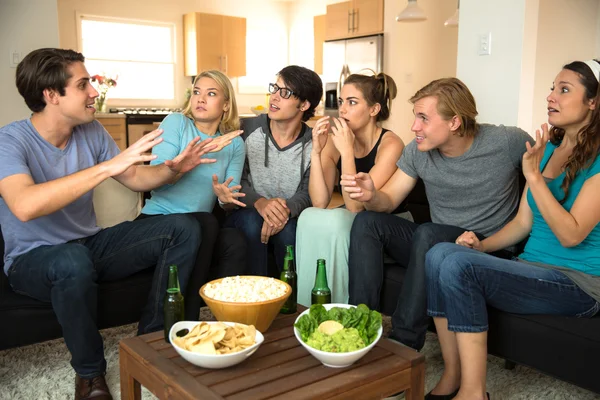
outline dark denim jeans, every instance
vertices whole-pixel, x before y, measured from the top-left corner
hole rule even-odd
[[[246,272],[252,275],[268,276],[268,245],[261,242],[261,232],[263,223],[263,219],[259,213],[253,208],[237,210],[227,217],[225,224],[226,227],[236,228],[242,231],[246,239],[247,249]],[[285,226],[280,232],[269,239],[269,243],[273,243],[276,265],[280,272],[283,267],[283,262],[286,250],[285,246],[290,244],[295,245],[297,218],[290,218]]]
[[[155,268],[154,277],[147,304],[142,313],[138,328],[138,335],[163,329],[163,301],[166,290],[169,265],[177,264],[180,286],[184,291],[193,267],[200,240],[199,224],[190,216],[177,214],[124,223],[103,230],[93,236],[54,246],[41,246],[16,258],[8,271],[8,280],[14,291],[52,304],[54,311],[61,326],[66,344],[72,356],[71,364],[78,375],[84,378],[91,378],[103,374],[106,369],[102,339],[96,326],[98,282],[119,280],[148,268]]]
[[[358,214],[353,223],[351,232],[349,258],[349,303],[354,304],[364,303],[371,308],[379,308],[380,293],[383,283],[384,269],[383,256],[384,252],[406,270],[396,309],[392,317],[392,331],[390,336],[406,345],[418,350],[423,347],[429,320],[427,313],[427,300],[425,276],[425,256],[428,250],[436,244],[442,242],[454,242],[458,236],[467,230],[459,227],[430,223],[418,224],[389,214],[367,211]]]
[[[194,270],[190,277],[187,289],[183,292],[185,300],[185,320],[198,320],[200,308],[204,303],[199,295],[200,288],[208,281],[229,276],[244,275],[246,263],[246,242],[242,232],[233,228],[221,228],[217,217],[211,213],[205,212],[196,212],[186,214],[195,218],[200,227],[202,239],[197,253]],[[136,220],[161,216],[155,215],[140,214]]]
[[[448,321],[448,329],[457,332],[482,332],[488,330],[487,305],[507,312],[519,314],[541,314],[591,317],[597,313],[600,308],[600,304],[576,285],[562,272],[529,264],[521,261],[504,259],[451,243],[441,243],[434,246],[426,255],[426,271],[428,306],[428,315],[436,317],[446,317]]]

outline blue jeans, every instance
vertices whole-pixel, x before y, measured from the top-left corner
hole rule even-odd
[[[260,214],[253,208],[237,210],[227,217],[225,227],[235,228],[243,232],[247,245],[246,272],[252,275],[268,276],[268,245],[261,242],[261,232],[264,220]],[[283,268],[283,262],[286,250],[285,245],[295,245],[297,218],[290,218],[285,226],[280,232],[269,239],[269,243],[274,244],[274,252],[276,264],[280,272]]]
[[[384,275],[384,252],[406,270],[398,298],[396,308],[392,316],[392,331],[390,336],[406,345],[418,350],[423,347],[429,322],[427,314],[427,300],[425,274],[425,254],[436,244],[442,242],[454,242],[466,229],[454,226],[431,223],[418,224],[390,214],[368,211],[363,211],[356,216],[351,229],[349,259],[349,304],[363,303],[373,309],[379,309],[380,296]],[[502,251],[497,254],[504,257],[510,257],[513,253]]]
[[[147,268],[155,268],[152,286],[138,326],[138,334],[152,332],[163,328],[163,302],[167,284],[169,265],[177,264],[180,284],[183,292],[193,268],[197,250],[200,243],[200,228],[194,218],[184,215],[169,215],[132,222],[126,222],[103,230],[93,236],[54,246],[40,246],[16,258],[8,271],[8,280],[14,291],[51,304],[63,331],[64,339],[72,357],[71,364],[81,378],[91,378],[103,374],[106,369],[102,339],[96,326],[98,283],[123,279]]]
[[[428,311],[429,316],[448,318],[448,330],[458,332],[482,332],[488,330],[487,305],[508,312],[518,314],[540,314],[591,317],[597,313],[600,308],[600,304],[571,281],[566,275],[559,271],[536,266],[516,260],[507,260],[451,243],[439,243],[426,254],[426,268]]]

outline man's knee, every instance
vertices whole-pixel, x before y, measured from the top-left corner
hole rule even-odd
[[[94,267],[93,258],[90,250],[85,245],[74,243],[67,243],[60,246],[57,256],[53,259],[48,261],[50,265],[49,276],[53,282],[62,281],[71,281],[80,284],[83,282],[91,282],[95,281],[97,276]]]
[[[459,235],[458,230],[456,233],[449,230],[443,226],[433,223],[425,223],[418,226],[414,233],[412,241],[413,241],[413,250],[426,252],[437,243],[446,242],[453,242]]]
[[[351,238],[358,238],[366,236],[374,235],[378,230],[382,217],[388,214],[369,211],[365,211],[358,213],[353,222],[351,230]]]

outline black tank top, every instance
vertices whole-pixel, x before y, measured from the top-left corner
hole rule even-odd
[[[365,157],[359,158],[355,158],[355,165],[357,173],[361,172],[368,173],[372,168],[375,164],[376,157],[378,150],[380,144],[383,137],[389,130],[382,128],[382,131],[380,135],[378,140],[373,148]],[[406,211],[406,201],[403,201],[398,207],[397,209],[392,212],[393,214],[400,213]],[[337,163],[338,174],[341,175],[342,162],[340,157]]]

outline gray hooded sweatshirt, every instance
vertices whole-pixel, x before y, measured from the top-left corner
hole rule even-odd
[[[270,130],[270,121],[266,113],[257,117],[243,119],[241,128],[244,132],[242,136],[245,142],[246,150],[246,158],[241,180],[242,192],[247,195],[239,199],[251,208],[262,197],[267,199],[276,198],[284,198],[290,211],[290,217],[295,218],[306,208],[311,206],[308,186],[310,171],[310,156],[312,148],[312,129],[303,123],[301,131],[297,139],[293,143],[281,149],[275,141]]]

